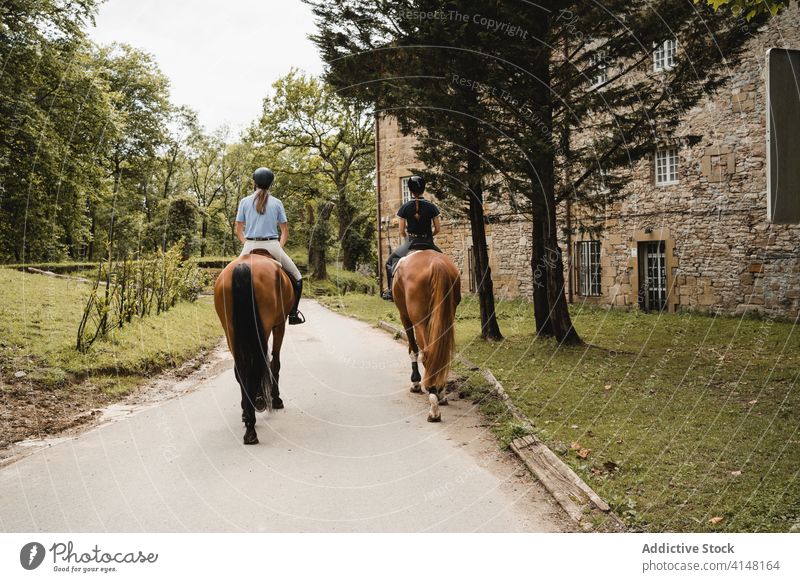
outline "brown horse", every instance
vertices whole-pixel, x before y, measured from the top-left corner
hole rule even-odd
[[[216,310],[226,335],[228,346],[234,358],[235,376],[241,388],[242,419],[246,428],[243,441],[246,445],[258,443],[255,412],[283,408],[279,390],[280,352],[285,332],[286,320],[293,303],[293,288],[290,280],[277,261],[259,254],[249,254],[230,263],[217,278],[214,291]],[[272,356],[270,361],[268,341],[272,333]]]
[[[412,392],[421,392],[418,363],[420,348],[422,352],[422,361],[425,371],[423,386],[427,392],[431,407],[428,416],[428,422],[439,422],[441,418],[439,406],[447,403],[445,391],[454,345],[454,321],[456,308],[461,299],[459,271],[448,256],[433,250],[415,251],[403,259],[396,268],[392,293],[408,338],[409,352],[412,363]]]

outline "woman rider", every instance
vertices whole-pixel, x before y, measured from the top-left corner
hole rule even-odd
[[[387,283],[388,287],[382,294],[382,298],[389,301],[393,301],[392,290],[392,282],[394,269],[401,258],[407,255],[412,246],[416,249],[426,248],[442,252],[433,242],[433,238],[440,230],[440,211],[436,205],[424,199],[425,181],[421,176],[411,176],[408,181],[408,188],[413,198],[401,206],[397,213],[401,238],[406,236],[406,241],[391,254],[386,264]]]
[[[236,218],[236,235],[244,245],[240,257],[250,253],[256,249],[264,249],[276,260],[287,273],[292,281],[295,297],[294,303],[287,322],[291,325],[304,323],[305,319],[298,310],[302,287],[302,277],[297,267],[283,249],[288,238],[288,224],[285,210],[281,201],[270,194],[269,189],[274,180],[274,173],[266,167],[260,167],[252,174],[256,192],[240,200]]]

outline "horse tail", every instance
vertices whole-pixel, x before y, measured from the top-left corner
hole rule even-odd
[[[452,353],[454,346],[454,322],[456,308],[460,299],[460,280],[457,273],[444,262],[438,260],[431,263],[431,306],[428,329],[427,351],[425,360],[426,376],[426,388],[433,387],[443,389],[446,385],[450,369]]]
[[[269,359],[266,349],[267,341],[257,307],[250,266],[245,263],[241,263],[234,268],[232,276],[234,354],[234,360],[236,371],[248,397],[254,403],[259,392],[263,391],[268,409],[271,409]]]

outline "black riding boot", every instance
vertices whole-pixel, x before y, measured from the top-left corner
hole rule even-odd
[[[301,298],[303,283],[302,279],[296,281],[292,280],[295,297],[293,306],[288,318],[289,325],[295,325],[305,323],[305,319],[302,313],[298,310],[300,298]]]
[[[381,295],[382,299],[389,301],[393,301],[392,289],[393,277],[393,265],[386,265],[387,288]]]

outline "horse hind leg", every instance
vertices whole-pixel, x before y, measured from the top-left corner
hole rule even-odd
[[[254,403],[239,375],[238,372],[235,372],[236,377],[239,382],[242,396],[241,404],[242,408],[242,420],[245,425],[246,430],[243,439],[244,445],[251,445],[259,443],[255,427],[256,420]]]
[[[430,405],[429,413],[427,418],[428,422],[441,422],[441,414],[439,406],[439,399],[438,390],[434,387],[430,387],[432,388],[428,388],[428,397]]]
[[[280,353],[285,331],[285,323],[274,328],[273,333],[272,356],[269,371],[271,375],[271,389],[272,409],[276,410],[284,408],[284,403],[280,397],[279,386],[279,377],[281,365],[280,358]]]
[[[422,391],[420,383],[422,379],[419,369],[419,348],[416,339],[413,324],[407,314],[401,312],[401,319],[404,326],[408,342],[409,356],[411,360],[412,373],[410,379],[412,383],[410,391],[413,393],[421,393]]]
[[[272,362],[271,363],[272,385],[271,389],[272,407],[275,410],[284,409],[284,403],[280,397],[279,386],[280,360],[278,353],[273,352]]]
[[[410,391],[413,393],[421,393],[422,391],[420,383],[422,379],[419,369],[418,359],[419,359],[419,351],[415,351],[409,353],[411,360],[412,371],[411,378],[412,385]]]

